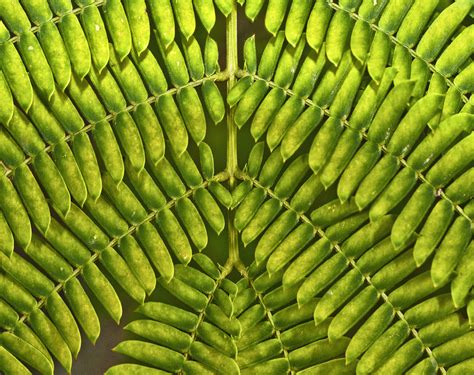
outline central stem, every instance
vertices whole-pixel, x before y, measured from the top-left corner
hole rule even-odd
[[[235,83],[236,78],[235,74],[238,67],[238,53],[237,49],[238,45],[237,34],[237,12],[236,3],[234,2],[233,8],[231,13],[228,17],[226,23],[226,55],[227,65],[226,70],[228,75],[227,90],[227,94],[231,90]],[[237,151],[237,130],[234,121],[234,115],[235,109],[227,106],[227,129],[228,133],[227,140],[227,171],[229,175],[229,183],[231,191],[235,186],[235,174],[238,168]],[[229,242],[228,246],[229,250],[229,256],[223,270],[224,274],[229,274],[234,266],[239,270],[244,268],[240,260],[239,256],[238,233],[233,223],[234,219],[234,211],[229,211],[227,216],[228,224]]]
[[[227,94],[231,90],[235,83],[236,78],[235,75],[238,68],[237,33],[237,11],[235,1],[231,12],[226,21],[226,55],[227,65],[226,69],[228,78],[227,85]],[[237,158],[237,130],[234,121],[234,108],[227,107],[227,128],[228,132],[227,155],[227,170],[229,174],[231,188],[234,188],[235,179],[234,175],[238,165]]]

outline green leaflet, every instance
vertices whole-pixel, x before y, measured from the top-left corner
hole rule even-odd
[[[414,232],[422,220],[434,201],[435,197],[434,190],[432,186],[425,184],[423,184],[416,190],[397,218],[393,226],[391,234],[392,243],[396,249],[402,246],[410,237]]]
[[[129,268],[121,256],[114,250],[110,248],[108,248],[101,252],[100,258],[101,262],[107,270],[122,288],[135,300],[139,303],[143,303],[145,296],[145,292],[138,281]]]
[[[25,209],[18,195],[9,179],[2,175],[0,178],[0,207],[4,214],[5,218],[13,233],[17,242],[24,248],[29,246],[31,239],[31,225]]]
[[[81,343],[81,339],[79,329],[70,310],[62,299],[57,293],[53,293],[47,300],[46,309],[52,320],[57,326],[59,331],[64,338],[73,356],[76,357],[80,349]]]
[[[437,251],[433,260],[432,271],[431,270],[433,282],[435,286],[442,284],[447,280],[459,261],[470,240],[471,234],[470,229],[469,220],[463,217],[459,217],[455,221],[444,238]]]
[[[66,14],[61,20],[59,24],[59,29],[71,62],[71,66],[73,71],[80,79],[84,78],[91,68],[91,52],[84,32],[75,14]]]
[[[31,106],[33,98],[33,91],[31,83],[26,70],[16,49],[10,42],[2,43],[0,48],[1,52],[0,62],[2,67],[2,71],[13,95],[18,102],[21,108],[27,111]]]
[[[19,193],[33,221],[43,232],[47,232],[51,219],[49,208],[45,198],[32,173],[28,167],[23,165],[16,169],[14,182]]]
[[[164,208],[157,217],[157,223],[171,248],[180,262],[186,265],[190,262],[192,255],[192,251],[188,240],[185,233],[176,218],[170,210]]]
[[[51,96],[54,89],[54,80],[53,75],[38,41],[34,35],[30,32],[26,32],[22,34],[19,42],[20,52],[26,67],[38,88],[39,93],[44,97],[49,99]]]
[[[287,40],[292,46],[296,46],[300,38],[305,24],[310,12],[312,3],[311,1],[305,1],[300,2],[296,3],[292,3],[292,4],[289,10],[288,17],[287,22],[286,20],[285,36]]]
[[[4,333],[1,337],[1,341],[3,346],[7,348],[8,351],[27,363],[33,368],[43,373],[48,374],[52,374],[53,369],[52,365],[42,353],[30,344],[18,337],[10,333]],[[5,362],[8,368],[8,360],[5,360]],[[7,369],[3,369],[4,371],[8,371]]]
[[[125,236],[120,240],[119,247],[120,252],[134,275],[140,283],[145,291],[149,294],[155,289],[156,283],[155,273],[151,266],[151,265],[144,252],[132,236]],[[111,298],[113,297],[113,293],[111,293]],[[112,303],[110,307],[114,306]]]
[[[100,323],[98,317],[92,304],[81,285],[77,279],[72,279],[65,284],[65,294],[79,323],[92,343],[95,343],[100,333]]]
[[[285,15],[288,5],[289,1],[287,0],[282,1],[274,0],[270,0],[269,3],[268,8],[265,15],[265,26],[268,31],[274,35],[277,33]]]
[[[429,27],[428,29],[421,39],[416,50],[418,54],[428,61],[432,61],[437,56],[447,39],[459,25],[470,10],[473,5],[468,1],[462,1],[446,8]]]
[[[153,264],[158,270],[163,277],[167,280],[170,280],[174,274],[174,269],[171,257],[156,229],[149,223],[143,223],[137,231],[137,236],[145,251]]]
[[[0,213],[0,229],[1,237],[3,240],[0,250],[6,255],[9,256],[12,254],[14,247],[14,240],[13,235],[5,218],[3,214]]]
[[[159,367],[169,371],[177,371],[181,366],[184,359],[181,355],[164,347],[156,345],[150,343],[146,343],[134,340],[130,340],[121,343],[113,349],[115,351],[121,353],[146,363],[150,365]]]

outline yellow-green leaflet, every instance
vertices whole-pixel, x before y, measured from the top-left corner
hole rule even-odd
[[[152,168],[152,171],[168,195],[173,198],[178,198],[182,197],[186,193],[186,189],[183,183],[180,178],[167,159],[164,158]]]
[[[166,240],[180,262],[186,265],[191,261],[192,255],[192,250],[190,244],[184,231],[181,227],[178,221],[170,209],[163,209],[158,215],[156,220],[159,227]]]
[[[166,133],[171,141],[171,145],[173,152],[179,156],[186,150],[188,143],[188,134],[186,130],[184,122],[173,98],[171,95],[165,95],[160,97],[156,104],[157,111],[161,121],[161,123]]]
[[[76,357],[81,347],[81,338],[79,329],[69,308],[60,296],[55,292],[47,298],[46,309],[53,322],[58,325],[58,330],[64,338],[73,356]]]
[[[99,72],[106,66],[109,60],[109,51],[108,40],[105,26],[99,11],[97,7],[93,6],[86,7],[81,15],[81,19],[87,39],[88,40],[91,54],[94,65]]]
[[[196,38],[193,36],[187,40],[183,38],[182,42],[185,58],[187,62],[188,66],[189,74],[192,80],[198,80],[204,77],[204,63],[201,49],[199,43]]]
[[[39,310],[35,310],[31,315],[29,320],[32,327],[36,334],[44,341],[45,345],[66,371],[70,371],[72,359],[69,349],[56,328],[46,315]]]
[[[216,21],[216,16],[215,12],[214,3],[212,0],[201,0],[194,2],[194,6],[199,17],[203,25],[209,34],[212,29]]]
[[[152,0],[149,4],[152,17],[159,37],[161,42],[167,48],[175,38],[175,24],[170,0]]]
[[[133,225],[137,225],[145,220],[147,213],[141,203],[124,181],[117,185],[110,175],[104,173],[103,178],[103,183],[104,189],[108,196],[114,203],[116,207],[127,221]]]
[[[144,223],[137,229],[137,236],[140,243],[153,264],[164,278],[168,281],[172,279],[174,274],[174,266],[170,255],[163,241],[159,235],[155,227],[149,223]]]
[[[288,159],[298,150],[305,140],[318,125],[322,118],[322,112],[320,108],[314,106],[307,109],[286,132],[282,140],[280,151],[284,161]]]
[[[119,237],[123,235],[127,232],[128,228],[128,224],[120,215],[110,202],[104,195],[93,201],[92,199],[88,199],[85,203],[85,206],[87,209],[96,220],[102,228],[106,231],[109,236],[114,237]]]
[[[409,98],[414,87],[415,81],[405,81],[407,82],[402,82],[394,87],[388,94],[378,110],[370,126],[368,134],[371,141],[378,143],[384,143],[389,139],[396,127],[403,112],[406,107]]]
[[[343,11],[337,11],[331,19],[327,30],[326,41],[326,54],[328,59],[333,65],[338,66],[343,58],[344,51],[344,47],[353,26],[353,21],[348,13]]]
[[[412,4],[414,0],[398,0],[389,2],[383,10],[379,21],[379,25],[382,30],[388,34],[392,33],[397,30],[404,17]]]
[[[209,114],[214,123],[216,124],[220,123],[223,119],[225,114],[225,110],[224,101],[218,87],[217,86],[214,81],[204,81],[202,87],[202,91],[204,98],[205,103]]]
[[[193,203],[189,198],[181,198],[177,203],[176,207],[178,215],[180,218],[192,241],[198,249],[200,251],[206,247],[208,241],[208,237],[206,228],[204,223],[197,209]]]
[[[143,170],[146,160],[145,151],[141,137],[136,124],[131,116],[128,112],[120,112],[115,119],[114,128],[127,157],[133,167],[139,172]]]
[[[129,235],[122,238],[119,243],[119,250],[124,259],[129,266],[134,275],[148,295],[152,293],[156,286],[156,278],[155,273],[149,261],[144,252],[135,240],[133,236]],[[116,304],[111,303],[109,308],[115,308]]]
[[[205,138],[206,132],[206,123],[204,110],[201,101],[195,88],[188,86],[189,87],[184,87],[178,91],[176,98],[184,121],[189,132],[194,141],[198,144]]]
[[[10,257],[14,249],[14,240],[13,235],[5,218],[3,214],[0,211],[0,239],[1,237],[2,241],[0,244],[0,251],[7,255],[9,257]]]
[[[440,0],[429,0],[425,1],[419,0],[415,0],[403,20],[397,32],[397,38],[404,44],[411,47],[419,40],[420,35],[436,8]]]
[[[420,234],[415,244],[414,251],[414,257],[417,264],[419,266],[424,263],[429,256],[435,249],[439,242],[442,238],[448,228],[454,213],[454,206],[448,201],[443,199],[438,202],[430,213],[420,232]]]
[[[314,173],[318,173],[320,169],[324,166],[327,160],[331,155],[335,148],[339,137],[343,129],[343,122],[331,116],[321,127],[313,140],[309,154],[309,164]]]
[[[106,116],[104,108],[91,87],[86,80],[82,80],[75,74],[73,74],[68,89],[68,93],[71,97],[84,117],[90,122],[98,122],[103,120]]]
[[[267,269],[270,274],[277,272],[282,268],[303,249],[306,244],[314,237],[315,233],[314,227],[311,224],[305,223],[299,226],[284,239],[273,252],[270,256],[267,263]]]
[[[214,199],[208,191],[204,189],[200,188],[194,192],[194,198],[195,202],[202,214],[216,233],[220,234],[224,228],[225,224],[225,220],[220,208]]]
[[[11,90],[13,95],[22,109],[28,111],[31,106],[33,99],[33,89],[27,72],[19,54],[13,44],[9,42],[0,44],[0,63],[3,74]]]
[[[126,101],[124,96],[120,90],[119,85],[113,77],[112,73],[106,68],[99,72],[96,67],[92,67],[89,73],[90,80],[97,90],[103,101],[105,106],[109,111],[117,113],[125,109],[126,107]]]
[[[96,124],[92,132],[94,141],[99,151],[101,158],[105,165],[105,167],[116,183],[118,183],[122,181],[124,174],[124,169],[123,158],[120,149],[110,125],[107,121],[102,121]]]
[[[406,197],[411,191],[415,185],[416,181],[416,174],[414,170],[409,167],[403,169],[394,177],[372,205],[369,212],[371,220],[375,221],[382,216],[389,212],[400,203],[400,201]]]
[[[257,263],[263,262],[274,250],[278,244],[292,229],[297,223],[297,216],[294,212],[290,211],[286,211],[277,218],[261,238],[257,245],[255,252],[255,258]]]
[[[433,94],[432,95],[428,94],[414,104],[399,124],[386,148],[393,154],[403,156],[407,154],[422,132],[424,127],[428,122],[437,112],[441,105],[443,98],[441,95]]]
[[[74,314],[89,340],[94,344],[100,333],[100,323],[93,306],[80,283],[77,279],[73,278],[66,283],[65,288],[65,295],[70,304]]]
[[[5,165],[9,167],[18,167],[23,161],[25,157],[21,149],[6,131],[2,129],[0,132],[0,156],[4,161]]]
[[[110,33],[114,48],[120,61],[121,61],[130,53],[132,41],[131,40],[132,38],[129,25],[125,11],[121,2],[117,0],[108,0],[105,5],[105,19]]]
[[[204,56],[205,72],[207,76],[208,76],[220,71],[219,63],[218,62],[219,54],[217,42],[209,36],[207,36],[205,45]]]
[[[263,51],[257,72],[259,77],[267,80],[271,79],[275,71],[278,60],[285,38],[284,32],[280,31],[276,36],[271,38]]]
[[[0,177],[0,207],[14,235],[16,240],[22,248],[27,248],[31,241],[31,234],[32,236],[30,220],[27,213],[19,197],[10,180],[2,174]]]
[[[145,297],[145,291],[131,271],[129,267],[121,256],[113,249],[109,247],[100,253],[100,261],[116,281],[130,297],[140,304],[143,304]]]
[[[30,109],[29,114],[33,123],[43,138],[45,140],[50,144],[54,144],[59,142],[63,139],[65,134],[59,123],[56,119],[50,112],[41,99],[35,93],[33,103]]]
[[[0,8],[3,20],[4,20],[10,30],[14,31],[15,33],[19,34],[30,29],[31,25],[27,15],[23,9],[20,3],[12,0],[5,0],[0,3]],[[3,27],[3,21],[2,23],[2,29]]]
[[[9,122],[13,115],[13,109],[14,107],[12,94],[8,84],[3,73],[0,73],[0,99],[3,103],[2,107],[0,111],[0,122],[5,124]]]
[[[177,43],[173,41],[170,46],[165,48],[160,43],[160,50],[166,65],[172,82],[174,86],[179,87],[184,86],[189,80],[189,75],[183,55]]]
[[[186,39],[187,40],[193,35],[196,25],[192,1],[190,0],[173,0],[172,3],[177,22],[181,32]]]
[[[256,80],[245,92],[242,97],[237,106],[235,113],[235,122],[239,128],[243,127],[252,114],[257,108],[264,97],[268,89],[268,83],[262,80]]]
[[[247,0],[245,4],[245,15],[253,22],[260,12],[264,4],[264,0]]]
[[[287,0],[269,0],[268,7],[265,16],[265,26],[268,31],[273,35],[275,35],[279,29],[282,22],[285,16],[289,1]]]
[[[78,111],[73,104],[70,98],[67,97],[64,93],[59,90],[55,90],[49,102],[49,105],[54,115],[61,124],[64,130],[70,133],[74,133],[82,129],[84,125],[84,121]]]
[[[11,352],[28,364],[33,368],[45,374],[53,374],[53,370],[52,363],[35,347],[19,337],[13,334],[8,332],[4,332],[1,336],[2,345]],[[7,363],[9,361],[4,361]]]
[[[78,166],[80,170],[87,188],[88,193],[92,199],[96,199],[99,197],[102,190],[102,182],[99,168],[96,156],[89,138],[85,133],[80,133],[73,138],[72,150]]]
[[[156,96],[165,92],[168,87],[168,84],[161,68],[152,52],[148,50],[137,56],[135,51],[132,51],[132,58],[138,69],[142,75],[146,85],[151,93]]]
[[[302,154],[294,160],[291,163],[281,176],[275,186],[274,191],[275,195],[281,199],[285,200],[292,196],[296,187],[299,183],[306,176],[309,171],[308,162],[308,158],[306,154]]]
[[[436,251],[432,264],[431,275],[434,286],[441,285],[448,279],[458,263],[463,253],[470,241],[472,235],[469,220],[464,217],[460,216],[454,222]]]
[[[9,373],[21,375],[28,375],[32,373],[13,355],[7,350],[3,347],[0,347],[0,358],[1,360],[0,365],[0,369],[6,373]]]
[[[288,15],[288,18],[286,22],[285,35],[287,40],[292,46],[296,46],[301,36],[304,27],[308,18],[311,9],[312,1],[310,0],[304,0],[297,2],[292,2]]]
[[[66,14],[61,20],[59,27],[63,40],[71,62],[72,69],[81,80],[89,71],[91,66],[91,52],[84,32],[75,14]]]
[[[150,158],[152,163],[155,164],[159,162],[163,158],[165,150],[165,143],[162,130],[157,118],[150,104],[146,103],[138,105],[133,115],[134,119],[139,130],[146,152],[146,156]]]
[[[333,14],[333,11],[325,0],[317,0],[312,10],[308,20],[306,34],[307,42],[314,50],[319,51],[324,42],[327,29]]]
[[[46,233],[50,225],[51,219],[49,208],[43,193],[31,171],[26,165],[22,165],[15,170],[14,183],[25,205],[34,224],[44,233]]]
[[[138,55],[145,51],[148,46],[150,38],[150,26],[149,21],[148,14],[146,10],[146,5],[144,0],[129,0],[125,2],[125,9],[127,16],[132,37],[133,46]]]
[[[148,96],[146,89],[136,67],[128,57],[124,57],[120,60],[116,58],[120,57],[120,56],[110,47],[110,68],[115,75],[120,86],[129,102],[136,104],[145,102]]]
[[[227,99],[227,103],[232,107],[236,104],[238,103],[245,93],[250,87],[252,84],[253,80],[251,76],[246,76],[242,78],[236,83],[228,94]]]
[[[468,0],[462,0],[452,4],[444,9],[429,27],[422,37],[417,46],[416,52],[424,59],[428,61],[431,61],[437,57],[442,47],[472,8],[472,2]]]
[[[166,372],[161,370],[152,368],[145,366],[134,364],[121,364],[110,367],[104,374],[111,375],[119,375],[129,373],[133,373],[139,375],[162,375],[167,374]]]
[[[53,153],[53,159],[71,194],[72,198],[82,206],[87,198],[88,194],[86,185],[78,165],[72,152],[67,143],[62,142],[55,145]]]

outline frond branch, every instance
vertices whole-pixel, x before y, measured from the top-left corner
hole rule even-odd
[[[427,61],[417,54],[415,50],[409,47],[396,38],[397,37],[383,30],[376,24],[372,22],[366,20],[361,17],[356,13],[344,8],[338,4],[334,3],[333,0],[327,0],[328,5],[332,8],[337,11],[343,11],[349,14],[351,18],[362,21],[368,24],[370,28],[377,32],[385,34],[388,38],[392,44],[401,46],[407,50],[413,58],[418,59],[424,62],[428,67],[432,73],[436,73],[440,75],[445,81],[449,87],[453,87],[459,92],[464,103],[468,103],[469,99],[462,91],[451,79],[441,72],[431,63]]]
[[[289,97],[294,96],[298,97],[303,100],[306,106],[319,108],[327,117],[334,117],[330,113],[329,109],[318,106],[315,102],[308,98],[300,98],[295,92],[290,89],[281,87],[274,82],[263,78],[255,74],[250,74],[244,70],[240,70],[236,72],[236,76],[239,78],[250,76],[255,80],[265,81],[270,88],[277,88],[283,91],[285,95]],[[442,188],[436,188],[420,171],[416,171],[416,178],[436,190],[438,196],[449,201],[456,210],[458,214],[464,217],[472,223],[472,219],[466,214],[461,206],[452,201]],[[370,140],[366,131],[353,128],[347,118],[341,118],[340,120],[346,128],[359,132],[362,137],[365,141]],[[410,168],[407,162],[402,156],[396,156],[403,168]],[[384,154],[391,154],[385,145],[379,145],[379,147]]]
[[[300,221],[307,223],[313,226],[315,232],[322,238],[326,238],[331,244],[333,250],[343,256],[348,264],[354,269],[356,269],[363,277],[367,284],[375,289],[382,298],[384,303],[386,303],[390,305],[396,313],[398,318],[409,326],[410,326],[402,311],[394,307],[390,301],[387,294],[378,288],[373,284],[369,275],[365,275],[358,267],[355,260],[346,256],[342,250],[338,242],[330,240],[323,229],[313,224],[311,220],[304,214],[297,212],[286,199],[282,199],[271,189],[260,184],[258,180],[252,178],[240,170],[236,175],[238,179],[250,181],[254,187],[263,189],[268,196],[279,201],[286,210],[290,210],[296,213]],[[434,363],[436,363],[442,374],[446,374],[444,367],[439,365],[430,348],[424,344],[420,337],[415,327],[409,327],[412,334],[422,345],[423,349]],[[271,323],[271,316],[268,317]],[[262,300],[262,306],[265,307]]]
[[[10,38],[7,42],[15,43],[19,41],[22,35],[26,32],[31,32],[34,34],[40,30],[43,25],[50,23],[54,24],[58,24],[61,20],[61,19],[70,14],[76,14],[74,15],[82,14],[86,8],[94,6],[99,7],[104,6],[107,0],[97,0],[89,4],[73,9],[59,16],[53,17],[45,22],[39,24],[31,27],[31,28],[16,35]]]
[[[128,105],[126,108],[119,112],[115,113],[110,113],[102,119],[88,124],[76,132],[68,134],[64,137],[63,141],[67,142],[71,142],[75,136],[81,133],[88,133],[93,130],[96,124],[105,121],[111,121],[122,113],[129,113],[135,110],[139,106],[143,104],[152,104],[158,101],[162,97],[168,95],[175,95],[181,90],[187,87],[196,87],[200,86],[207,81],[227,81],[229,76],[227,72],[221,72],[214,74],[195,81],[191,81],[185,85],[172,88],[158,95],[153,95],[149,97],[143,102]],[[19,165],[15,168],[10,168],[4,165],[5,171],[5,176],[9,177]],[[43,151],[49,154],[53,151],[54,144],[47,145]],[[30,156],[23,161],[20,165],[28,165],[32,163],[33,157]]]
[[[34,309],[28,313],[22,314],[16,325],[20,324],[27,319],[30,314],[37,309],[41,309],[45,304],[50,295],[60,292],[64,287],[68,281],[79,276],[83,268],[90,263],[95,263],[98,259],[102,251],[108,248],[112,248],[118,244],[121,239],[136,232],[141,226],[152,221],[159,215],[161,211],[174,207],[179,200],[188,197],[192,196],[194,192],[201,188],[205,188],[212,182],[222,182],[229,179],[229,175],[225,171],[217,174],[205,181],[200,185],[189,189],[180,197],[169,200],[162,208],[150,212],[146,218],[138,224],[130,226],[127,231],[118,237],[113,238],[103,250],[95,251],[91,256],[88,261],[74,269],[70,276],[63,281],[58,283],[48,296],[39,298]],[[14,331],[15,327],[14,327],[6,331]]]
[[[289,362],[289,355],[288,351],[284,346],[281,340],[281,334],[280,330],[276,328],[271,311],[269,310],[264,302],[263,298],[262,293],[259,293],[255,287],[252,279],[246,274],[244,276],[246,277],[249,283],[249,284],[255,293],[258,299],[260,304],[263,308],[268,321],[269,321],[272,326],[274,333],[275,337],[279,342],[280,343],[282,348],[283,348],[283,354],[285,359]],[[294,371],[290,369],[290,374],[295,374],[295,371]]]

